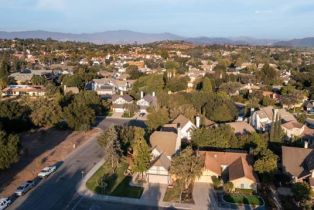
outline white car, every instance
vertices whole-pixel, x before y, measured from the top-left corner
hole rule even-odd
[[[0,201],[0,210],[4,210],[6,208],[11,204],[11,200],[8,198],[1,198]]]
[[[46,167],[42,169],[40,173],[39,172],[38,177],[44,178],[47,177],[55,171],[56,171],[56,166],[49,166],[51,167]]]
[[[32,189],[35,185],[34,181],[28,181],[19,186],[15,192],[15,193],[17,196],[21,196],[28,192],[31,188]]]

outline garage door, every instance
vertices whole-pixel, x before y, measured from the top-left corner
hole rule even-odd
[[[164,184],[168,184],[169,182],[168,183],[169,178],[168,176],[156,175],[151,175],[151,173],[148,177],[149,184],[150,183],[155,183]]]

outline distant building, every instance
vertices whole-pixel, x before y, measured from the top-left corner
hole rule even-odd
[[[46,93],[44,86],[40,86],[22,85],[11,85],[6,88],[2,90],[2,96],[20,96],[24,95],[35,96],[44,96]]]
[[[152,106],[157,106],[157,96],[156,98],[155,93],[154,91],[151,95],[149,94],[144,96],[144,94],[145,93],[141,92],[141,98],[135,103],[139,106],[140,110],[140,113],[147,113],[147,109]]]
[[[131,96],[127,95],[126,95],[120,94],[122,95],[113,95],[112,98],[112,108],[114,112],[120,112],[118,113],[125,112],[127,109],[127,105],[132,104],[133,102],[133,98]]]

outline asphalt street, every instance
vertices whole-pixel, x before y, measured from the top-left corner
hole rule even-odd
[[[8,209],[29,210],[51,210],[74,209],[155,209],[153,208],[138,206],[130,206],[126,204],[110,203],[92,201],[82,197],[76,193],[76,189],[85,174],[99,161],[100,161],[104,154],[98,145],[96,139],[91,139],[68,156],[59,167],[55,173],[46,179],[39,181],[36,187],[22,197],[17,198],[14,202]],[[105,119],[99,123],[98,127],[104,129],[113,124],[123,124],[127,123],[136,126],[142,126],[144,122],[138,121],[132,121],[116,119]]]

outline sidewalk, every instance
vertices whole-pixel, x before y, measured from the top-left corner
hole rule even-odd
[[[166,207],[171,207],[183,209],[200,209],[195,205],[185,204],[162,202],[163,195],[161,196],[159,201],[146,199],[144,198],[137,199],[124,197],[119,197],[103,195],[97,194],[88,189],[87,190],[86,184],[87,180],[104,164],[105,160],[106,159],[103,159],[95,165],[86,175],[82,180],[79,187],[78,188],[77,193],[82,196],[86,198],[102,201],[107,201],[114,202],[131,204],[149,206]],[[149,190],[148,185],[144,185],[144,192],[143,194]]]

